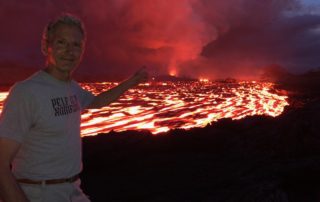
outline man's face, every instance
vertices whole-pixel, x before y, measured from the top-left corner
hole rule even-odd
[[[62,24],[56,26],[57,27],[55,31],[49,39],[47,46],[47,58],[48,66],[54,70],[63,73],[69,73],[73,71],[78,65],[80,63],[84,48],[84,41],[83,36],[81,32],[78,27]]]

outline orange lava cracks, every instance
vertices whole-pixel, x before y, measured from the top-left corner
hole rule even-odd
[[[247,116],[258,115],[268,115],[274,117],[280,115],[283,111],[285,106],[288,105],[287,96],[277,94],[272,83],[253,82],[224,83],[205,81],[207,82],[153,82],[141,84],[136,88],[130,90],[117,101],[106,107],[99,109],[85,110],[82,115],[82,122],[81,127],[83,136],[97,135],[99,133],[107,133],[112,130],[116,131],[135,130],[149,130],[152,134],[157,134],[168,131],[175,128],[188,129],[196,127],[203,127],[219,119],[224,118],[240,119]],[[81,83],[82,87],[97,94],[116,85],[116,83],[105,82],[101,83]],[[0,93],[0,112],[2,109],[2,104],[7,92]]]
[[[8,92],[1,92],[0,90],[0,113],[1,113],[3,106],[3,102],[7,96],[8,94]]]
[[[165,132],[175,128],[189,129],[196,127],[203,127],[219,119],[224,118],[240,119],[252,115],[267,115],[275,117],[281,114],[288,103],[286,96],[282,96],[275,93],[270,93],[273,88],[273,84],[269,83],[251,82],[227,83],[205,82],[155,82],[143,84],[136,88],[130,90],[116,102],[108,106],[98,110],[87,110],[82,116],[82,133],[84,136],[89,135],[94,135],[98,133],[106,133],[112,130],[116,131],[135,130],[149,130],[154,134]],[[112,83],[97,83],[93,84],[82,84],[83,87],[97,94],[114,86]]]

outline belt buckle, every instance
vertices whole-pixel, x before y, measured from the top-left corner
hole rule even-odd
[[[67,181],[65,182],[72,183],[77,179],[78,175],[77,175],[75,176],[74,176],[65,180]]]

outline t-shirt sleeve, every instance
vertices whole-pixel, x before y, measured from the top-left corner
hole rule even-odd
[[[4,137],[12,139],[17,141],[21,143],[34,122],[35,110],[35,103],[32,94],[27,92],[23,87],[19,85],[14,85],[11,89],[7,98],[4,103],[3,110],[0,116],[0,137]]]
[[[78,86],[78,92],[80,99],[81,110],[83,110],[87,108],[93,101],[95,97],[91,92],[84,89],[80,86]]]

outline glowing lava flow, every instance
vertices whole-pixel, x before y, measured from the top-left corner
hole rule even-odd
[[[196,127],[203,127],[210,123],[222,118],[240,119],[252,115],[267,115],[275,117],[281,114],[288,103],[286,96],[280,95],[271,92],[272,90],[276,92],[272,83],[252,82],[244,82],[224,83],[205,81],[207,82],[192,82],[156,82],[141,84],[136,88],[130,90],[116,102],[106,107],[99,109],[85,110],[82,115],[82,122],[81,127],[83,136],[95,135],[99,133],[107,133],[112,130],[116,131],[135,130],[149,130],[154,134],[165,132],[175,128],[189,129]],[[82,83],[82,87],[96,94],[112,87],[117,83],[104,82],[102,83]],[[0,110],[1,112],[3,100],[8,93],[0,93]]]
[[[110,105],[99,110],[87,110],[82,116],[82,135],[94,135],[98,133],[106,133],[112,130],[118,131],[143,129],[150,130],[154,135],[175,128],[180,128],[187,129],[195,127],[203,127],[212,122],[222,118],[240,119],[252,115],[269,115],[274,117],[280,115],[288,104],[286,96],[278,95],[269,91],[273,89],[273,84],[269,83],[251,82],[227,83],[207,82],[165,82],[147,83],[129,91],[117,102]],[[115,84],[109,83],[82,84],[83,87],[97,94],[103,90],[111,88]]]
[[[0,113],[1,113],[3,106],[3,102],[7,96],[8,94],[8,92],[1,92],[0,90]]]

